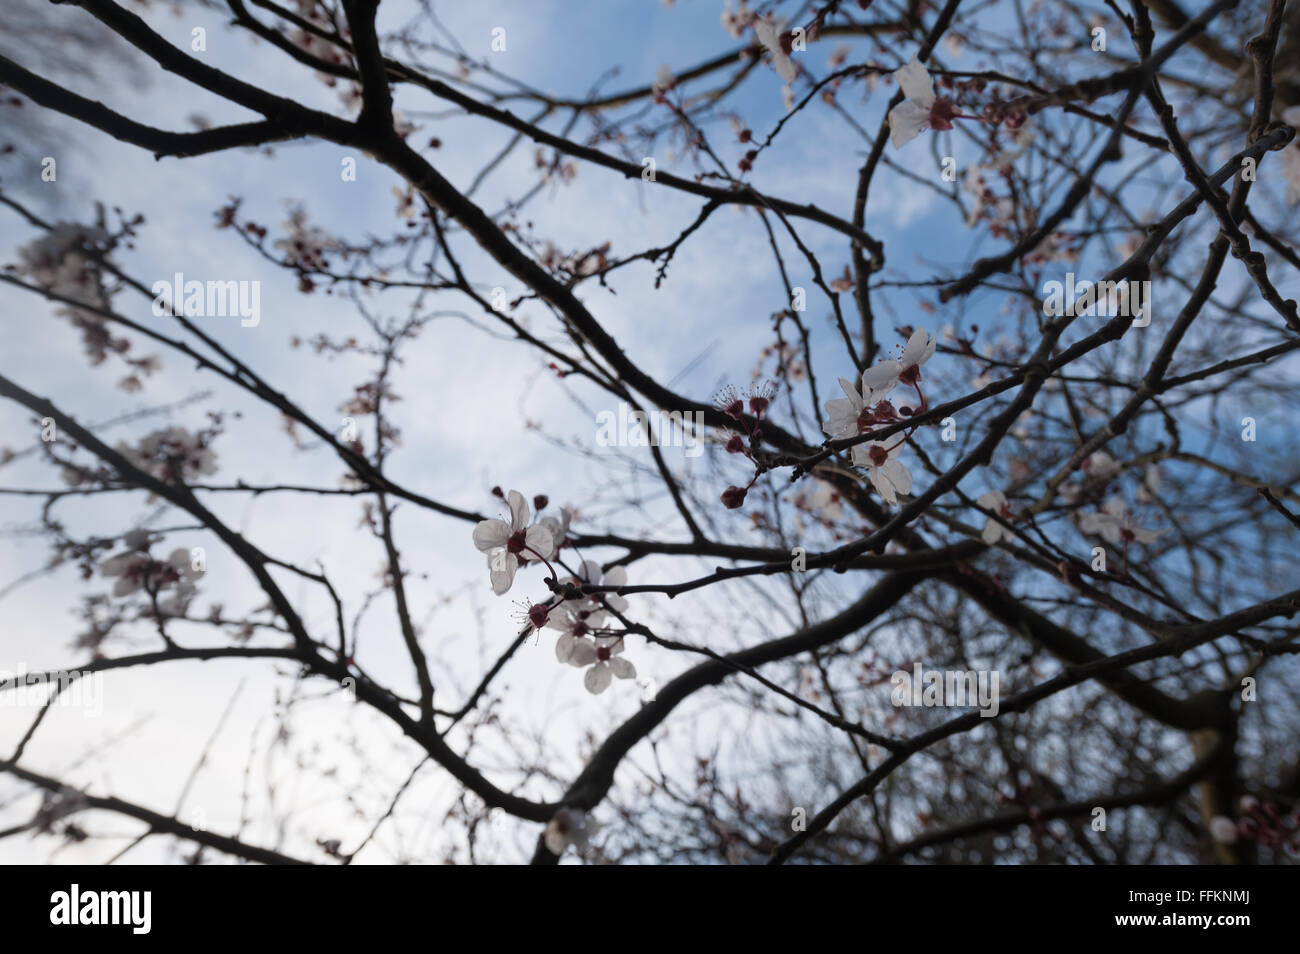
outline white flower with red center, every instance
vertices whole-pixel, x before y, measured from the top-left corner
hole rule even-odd
[[[823,430],[834,439],[855,437],[867,433],[874,424],[882,424],[900,420],[892,405],[882,400],[888,389],[876,392],[869,386],[867,376],[873,369],[863,374],[863,393],[859,393],[849,381],[840,377],[839,383],[846,397],[826,402],[827,420],[823,422]]]
[[[570,581],[578,586],[585,585],[619,588],[627,584],[627,569],[623,566],[613,566],[607,571],[603,571],[601,566],[597,561],[586,560],[579,566],[576,577]],[[600,592],[586,595],[587,609],[611,609],[619,613],[625,612],[628,605],[626,598],[614,592]]]
[[[501,595],[508,591],[519,567],[529,559],[546,560],[554,551],[554,536],[548,528],[540,524],[529,526],[530,512],[528,503],[520,492],[511,489],[507,497],[512,517],[509,522],[499,519],[489,519],[480,522],[473,531],[473,538],[476,548],[487,554],[492,587],[495,594]]]
[[[592,608],[588,602],[584,601],[564,601],[550,610],[545,625],[562,633],[556,644],[555,652],[558,661],[577,667],[586,667],[595,662],[597,658],[594,636],[603,623],[607,614],[604,610]]]
[[[952,100],[947,97],[936,97],[932,79],[922,64],[914,57],[908,64],[893,73],[906,99],[891,109],[888,118],[892,143],[897,150],[925,130],[948,130],[953,128],[952,119],[961,116]]]
[[[1154,542],[1165,531],[1157,531],[1144,528],[1137,524],[1127,510],[1126,504],[1121,497],[1112,496],[1096,512],[1080,515],[1079,520],[1079,527],[1085,533],[1099,536],[1113,545],[1124,546],[1131,542],[1146,544]]]
[[[912,485],[911,474],[899,459],[906,441],[901,437],[891,446],[875,441],[854,445],[851,452],[853,462],[867,470],[870,482],[889,505],[897,505],[897,493],[910,493]]]
[[[900,383],[916,387],[922,378],[920,367],[934,355],[937,347],[937,337],[931,336],[922,328],[914,331],[897,359],[887,359],[867,369],[863,375],[863,388],[871,392],[873,399],[878,400],[888,394]]]
[[[563,808],[548,822],[544,834],[544,842],[551,853],[558,856],[563,854],[569,847],[574,847],[580,854],[585,852],[589,846],[590,839],[600,831],[600,824],[581,810],[573,808]]]
[[[977,498],[976,502],[982,509],[996,513],[1008,522],[1013,519],[1006,497],[1002,491],[995,490],[984,493]],[[1003,538],[1013,538],[1013,532],[996,519],[988,517],[981,535],[985,543],[993,545]]]
[[[588,691],[598,695],[606,690],[614,677],[621,679],[633,679],[636,675],[636,669],[632,663],[620,655],[624,650],[624,639],[620,636],[615,637],[598,637],[591,648],[594,654],[584,677],[584,684]],[[578,649],[582,654],[586,657],[586,649]],[[572,665],[582,666],[582,662],[576,662]]]
[[[553,552],[557,553],[565,544],[573,514],[573,510],[561,507],[559,518],[549,516],[539,519],[539,524],[551,532],[553,540]]]
[[[557,661],[578,668],[583,668],[591,665],[597,661],[597,649],[593,639],[568,632],[561,636],[556,644],[555,650]]]
[[[135,549],[110,557],[100,564],[101,575],[117,578],[113,591],[113,596],[122,597],[146,587],[155,592],[173,586],[188,597],[194,592],[193,581],[203,574],[193,568],[189,552],[182,548],[173,551],[165,562],[156,560],[146,551]]]
[[[797,68],[789,56],[790,51],[788,47],[789,39],[787,35],[778,30],[775,24],[767,19],[759,19],[754,22],[755,35],[771,55],[775,69],[787,85],[793,83],[797,75]]]
[[[206,438],[192,433],[182,427],[174,426],[161,430],[152,432],[144,437],[136,449],[120,443],[117,448],[133,465],[164,482],[187,481],[216,473],[216,454],[206,445]]]

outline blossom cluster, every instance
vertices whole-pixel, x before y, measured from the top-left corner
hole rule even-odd
[[[551,569],[556,597],[544,603],[529,605],[524,617],[535,630],[550,629],[561,633],[554,649],[558,662],[586,670],[583,683],[590,693],[600,694],[616,679],[635,679],[636,668],[620,655],[624,652],[624,636],[607,625],[611,616],[627,610],[627,600],[616,592],[584,593],[583,586],[618,589],[627,583],[626,568],[617,565],[605,571],[597,561],[583,560],[574,574],[557,581],[551,561],[567,543],[572,512],[562,507],[559,517],[544,517],[532,524],[528,500],[517,490],[503,495],[510,510],[509,519],[486,519],[477,524],[472,534],[475,547],[486,554],[492,588],[498,596],[509,590],[519,569],[531,563],[544,563]],[[532,505],[539,511],[548,506],[546,497],[538,495]]]
[[[195,434],[183,427],[172,426],[149,433],[135,448],[120,442],[116,448],[133,465],[163,482],[188,482],[198,477],[216,473],[216,454],[207,444],[207,436]]]
[[[876,426],[893,424],[907,419],[927,407],[921,387],[921,366],[935,354],[937,340],[922,329],[916,329],[897,358],[888,359],[866,369],[861,376],[861,391],[850,381],[840,378],[839,383],[846,397],[826,402],[827,420],[823,422],[823,430],[833,439],[854,438],[871,434]],[[851,458],[854,464],[865,469],[873,486],[888,504],[896,505],[898,493],[911,493],[912,476],[900,459],[908,438],[906,433],[900,433],[892,445],[882,441],[868,441],[851,446]],[[902,383],[916,390],[919,405],[897,407],[886,397]]]
[[[204,572],[197,568],[189,552],[183,548],[174,549],[164,561],[156,558],[148,551],[157,540],[143,530],[133,530],[123,535],[123,542],[127,549],[104,560],[100,565],[100,574],[116,580],[112,592],[115,597],[124,597],[142,589],[153,595],[165,590],[170,590],[168,597],[158,603],[158,609],[167,615],[183,615],[196,592],[195,582]]]

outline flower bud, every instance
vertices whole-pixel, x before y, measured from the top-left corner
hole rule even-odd
[[[727,488],[721,495],[721,499],[725,507],[729,509],[737,509],[743,506],[748,489],[732,485]]]

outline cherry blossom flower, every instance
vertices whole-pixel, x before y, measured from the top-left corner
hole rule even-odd
[[[103,576],[117,578],[112,595],[119,597],[127,596],[143,587],[156,591],[169,587],[182,588],[191,595],[194,590],[193,583],[202,573],[193,569],[189,552],[181,547],[171,553],[166,562],[158,561],[146,552],[136,549],[110,557],[100,564],[100,571]]]
[[[953,101],[947,97],[936,97],[932,79],[922,64],[914,56],[911,61],[893,74],[906,98],[892,109],[888,116],[892,144],[897,150],[925,130],[947,130],[953,128],[952,119],[960,115]]]
[[[544,834],[544,841],[549,851],[554,855],[561,856],[571,845],[580,854],[588,850],[591,838],[599,832],[600,824],[581,810],[573,808],[563,808],[554,815],[547,825]]]
[[[1161,473],[1158,465],[1150,464],[1145,469],[1142,482],[1138,487],[1135,495],[1138,502],[1142,504],[1149,504],[1155,501],[1155,497],[1159,490],[1161,483]]]
[[[109,304],[109,295],[104,286],[101,260],[108,250],[111,239],[102,228],[61,221],[39,238],[18,250],[21,262],[17,271],[52,293],[87,306],[62,305],[55,313],[67,319],[81,331],[84,349],[94,365],[104,363],[110,351],[123,354],[130,346],[128,339],[112,337],[102,317],[89,308],[105,309]]]
[[[135,449],[121,442],[116,449],[138,468],[165,482],[190,481],[198,477],[217,473],[216,454],[206,444],[206,440],[182,427],[174,426],[148,434]]]
[[[594,640],[570,634],[564,634],[557,642],[555,651],[557,660],[577,668],[583,668],[591,665],[597,661],[597,649]]]
[[[340,250],[341,243],[318,228],[307,224],[307,212],[302,207],[294,207],[285,225],[288,235],[274,242],[274,247],[282,251],[286,264],[302,271],[329,268],[326,253]]]
[[[740,39],[743,35],[745,30],[754,18],[754,14],[748,7],[748,0],[739,0],[738,8],[733,12],[731,0],[725,0],[724,8],[720,18],[723,28],[735,38]]]
[[[863,375],[863,390],[870,390],[874,400],[878,400],[888,394],[900,383],[915,386],[921,379],[920,366],[932,357],[937,347],[937,337],[932,337],[922,328],[914,331],[897,359],[887,359],[867,369]]]
[[[867,408],[867,403],[851,382],[839,377],[839,383],[846,397],[826,401],[827,420],[822,423],[823,430],[833,438],[838,439],[856,436],[860,433],[859,422]]]
[[[847,292],[853,289],[853,279],[848,265],[846,265],[841,276],[831,281],[829,285],[832,291],[839,292]]]
[[[830,525],[841,517],[844,509],[838,489],[828,482],[813,477],[814,488],[810,491],[805,488],[794,495],[791,499],[792,504],[800,510],[813,514],[824,524]]]
[[[997,490],[984,493],[976,499],[976,503],[985,510],[995,512],[1008,521],[1011,517],[1010,510],[1004,492]],[[1013,537],[1011,530],[992,517],[988,517],[981,534],[985,543],[993,545],[1003,538],[1009,538]]]
[[[889,505],[897,505],[897,493],[910,493],[912,482],[911,474],[899,460],[905,441],[901,438],[892,446],[873,441],[853,446],[851,453],[853,462],[867,470],[870,482]]]
[[[1220,815],[1212,817],[1209,828],[1210,834],[1217,843],[1225,845],[1231,845],[1236,843],[1238,839],[1237,825],[1228,817]]]
[[[492,587],[495,594],[502,595],[510,589],[517,569],[529,558],[524,554],[529,553],[541,560],[549,558],[554,551],[554,537],[550,529],[540,524],[528,526],[530,515],[528,503],[521,493],[512,489],[507,496],[512,518],[509,523],[500,519],[489,519],[480,522],[473,531],[473,539],[477,549],[488,554],[488,563]]]
[[[551,532],[553,539],[553,552],[558,552],[565,544],[573,513],[572,509],[561,507],[559,518],[548,516],[540,519],[539,524]]]
[[[793,83],[797,75],[797,68],[784,48],[782,42],[782,35],[774,23],[767,19],[759,19],[754,22],[755,34],[760,42],[772,56],[774,67],[783,80],[787,85]]]
[[[855,437],[867,432],[873,423],[886,423],[898,419],[890,404],[881,401],[889,389],[873,390],[868,384],[868,375],[873,369],[863,374],[863,393],[859,393],[852,383],[842,378],[838,379],[845,398],[834,399],[826,402],[827,420],[823,422],[823,430],[834,439]]]
[[[570,579],[573,584],[612,587],[621,587],[627,584],[627,568],[621,565],[612,567],[607,571],[603,571],[599,562],[585,559],[578,568],[576,577]],[[614,592],[603,592],[587,595],[582,602],[589,604],[587,608],[592,610],[608,608],[620,613],[624,613],[629,605],[626,598]]]
[[[665,93],[674,87],[676,83],[676,78],[671,68],[666,64],[661,64],[656,73],[656,77],[652,86],[652,92],[657,101],[661,99]]]
[[[611,684],[612,678],[627,679],[635,678],[636,670],[632,663],[620,656],[624,649],[622,636],[596,638],[594,647],[595,657],[584,677],[584,684],[588,691],[594,694],[601,694]]]
[[[1084,461],[1083,468],[1089,477],[1100,479],[1108,479],[1118,474],[1122,469],[1121,465],[1108,453],[1102,449],[1094,452]]]
[[[1128,512],[1124,500],[1117,496],[1111,496],[1096,512],[1083,514],[1079,518],[1079,527],[1084,533],[1098,535],[1113,545],[1125,545],[1133,541],[1144,544],[1153,543],[1165,531],[1155,531],[1143,528],[1136,523]]]

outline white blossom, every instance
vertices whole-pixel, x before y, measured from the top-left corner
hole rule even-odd
[[[903,449],[905,441],[900,437],[893,446],[874,441],[852,446],[852,458],[854,463],[866,469],[871,483],[889,505],[897,505],[897,493],[910,493],[912,485],[911,474],[899,459]]]
[[[544,833],[544,841],[549,851],[556,856],[561,855],[572,845],[580,854],[588,850],[590,838],[599,832],[601,825],[580,809],[570,808],[562,808],[549,820]]]
[[[500,519],[486,519],[477,524],[473,532],[475,547],[487,555],[491,584],[495,594],[501,595],[508,591],[519,567],[529,558],[528,554],[543,560],[549,558],[554,551],[554,536],[551,530],[541,524],[529,526],[530,510],[527,502],[521,493],[512,489],[507,497],[511,515],[510,523]]]
[[[998,490],[993,490],[980,495],[976,500],[977,504],[985,510],[997,513],[1005,519],[1010,517],[1009,507],[1004,493]],[[981,534],[985,543],[993,545],[1003,538],[1010,538],[1014,535],[1010,530],[997,520],[992,517],[988,517]]]

